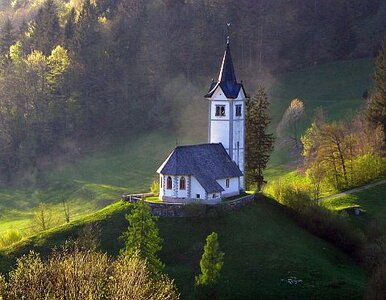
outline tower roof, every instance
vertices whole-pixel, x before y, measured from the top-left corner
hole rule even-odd
[[[224,93],[227,98],[231,98],[233,99],[237,97],[242,87],[245,95],[245,91],[242,84],[237,82],[233,64],[230,48],[229,37],[227,39],[226,50],[225,50],[217,82],[215,81],[212,82],[209,91],[205,96],[205,98],[211,98],[218,86],[220,86]]]

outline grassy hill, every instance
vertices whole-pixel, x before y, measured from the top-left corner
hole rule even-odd
[[[56,169],[44,173],[43,184],[38,182],[35,187],[13,187],[0,189],[0,235],[9,229],[22,229],[27,235],[33,213],[33,209],[40,201],[52,204],[54,219],[64,222],[61,202],[65,199],[69,201],[73,218],[81,217],[97,210],[117,200],[122,193],[147,191],[149,186],[155,175],[155,170],[175,146],[178,139],[178,144],[205,142],[207,129],[204,116],[197,126],[197,111],[205,113],[206,102],[201,100],[206,87],[201,89],[189,85],[186,92],[180,90],[175,101],[187,110],[182,116],[181,124],[185,124],[183,132],[157,132],[132,138],[128,141],[88,153],[82,159],[72,162],[58,163]],[[372,69],[372,60],[367,59],[336,62],[279,75],[270,81],[263,82],[268,88],[272,104],[273,130],[291,100],[296,97],[303,99],[306,107],[308,117],[303,124],[304,129],[308,126],[314,108],[321,106],[329,112],[331,118],[338,118],[347,115],[363,103],[361,98],[363,91],[369,86]],[[267,175],[271,178],[282,175],[286,170],[285,166],[290,159],[285,151],[276,150],[273,154]],[[249,86],[251,95],[253,90]]]
[[[322,203],[325,207],[332,210],[339,211],[352,207],[358,207],[364,212],[360,216],[356,216],[350,215],[350,219],[352,224],[357,227],[364,228],[369,225],[372,220],[376,220],[386,228],[386,201],[385,203],[386,195],[386,184],[382,184],[356,193],[350,194],[340,197],[334,198],[327,200]]]
[[[225,261],[219,286],[220,299],[317,299],[361,299],[365,291],[367,277],[359,267],[340,251],[330,244],[314,236],[297,226],[286,213],[284,208],[267,198],[260,198],[255,205],[223,217],[210,219],[170,218],[159,219],[158,224],[164,242],[160,257],[166,264],[166,272],[173,277],[184,299],[194,298],[193,281],[199,270],[198,266],[206,236],[213,231],[218,232],[221,249],[225,252]],[[118,202],[83,219],[28,239],[5,252],[0,252],[1,271],[8,269],[13,258],[31,249],[47,254],[51,248],[72,237],[76,237],[80,229],[85,223],[92,222],[98,223],[101,231],[101,249],[115,256],[124,243],[117,239],[128,226],[124,216],[130,209],[130,204]],[[291,276],[303,281],[296,285],[290,285],[287,281]]]

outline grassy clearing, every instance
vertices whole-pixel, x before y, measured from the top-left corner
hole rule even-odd
[[[94,153],[76,162],[57,167],[55,170],[46,175],[44,188],[7,188],[0,189],[0,235],[11,228],[20,230],[27,236],[34,209],[40,202],[50,203],[56,223],[64,223],[64,217],[62,205],[62,200],[69,201],[72,218],[78,218],[100,209],[117,200],[125,193],[142,192],[148,192],[150,184],[154,178],[156,170],[176,144],[173,136],[161,133],[153,133],[133,140],[133,142],[115,146],[111,149]],[[183,140],[184,143],[192,143],[195,141]]]
[[[184,299],[194,299],[193,281],[199,270],[199,262],[206,236],[213,231],[218,233],[221,250],[225,252],[225,261],[219,286],[219,299],[300,299],[362,299],[368,277],[346,256],[330,244],[314,236],[297,226],[287,215],[283,207],[266,198],[260,198],[256,204],[224,217],[212,219],[182,218],[160,218],[158,224],[164,244],[160,257],[166,264],[166,271],[175,279]],[[28,239],[0,253],[0,271],[8,270],[14,258],[31,249],[47,254],[51,248],[70,238],[75,238],[83,225],[90,222],[97,223],[101,230],[101,238],[100,249],[116,256],[123,244],[118,238],[127,227],[127,222],[123,216],[130,211],[131,204],[123,202],[117,202],[87,217]],[[292,276],[304,281],[295,287],[286,282]]]
[[[375,187],[352,194],[347,195],[323,201],[322,205],[327,208],[336,211],[340,211],[347,208],[355,207],[359,206],[362,211],[364,211],[364,214],[357,216],[350,216],[352,223],[357,226],[364,228],[371,220],[375,219],[382,224],[386,229],[386,184],[375,186]]]
[[[362,96],[363,92],[371,86],[371,78],[373,70],[373,59],[359,59],[361,60],[343,61],[335,62],[295,71],[276,76],[272,82],[263,82],[268,88],[269,95],[271,102],[272,128],[273,132],[292,99],[299,98],[303,100],[306,111],[306,117],[300,128],[302,132],[309,126],[313,117],[315,109],[319,107],[324,108],[328,120],[343,120],[348,118],[354,114],[357,109],[361,107],[364,103]],[[288,151],[276,149],[272,156],[270,166],[276,167],[291,161]]]

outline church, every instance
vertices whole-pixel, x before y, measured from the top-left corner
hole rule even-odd
[[[231,55],[229,38],[228,36],[226,47],[217,81],[212,81],[208,93],[204,96],[207,100],[209,105],[208,122],[208,144],[177,146],[156,172],[159,174],[160,186],[159,199],[165,202],[184,203],[198,202],[212,204],[219,203],[223,198],[238,195],[244,191],[244,163],[245,117],[245,100],[247,96],[242,83],[237,82]]]

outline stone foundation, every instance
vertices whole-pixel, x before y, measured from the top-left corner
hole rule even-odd
[[[191,199],[196,200],[189,203],[185,203],[159,202],[155,202],[147,201],[151,209],[153,215],[164,217],[215,217],[228,212],[237,211],[246,206],[253,204],[256,200],[256,195],[249,195],[230,201],[222,202],[211,204],[205,203],[199,199]]]

